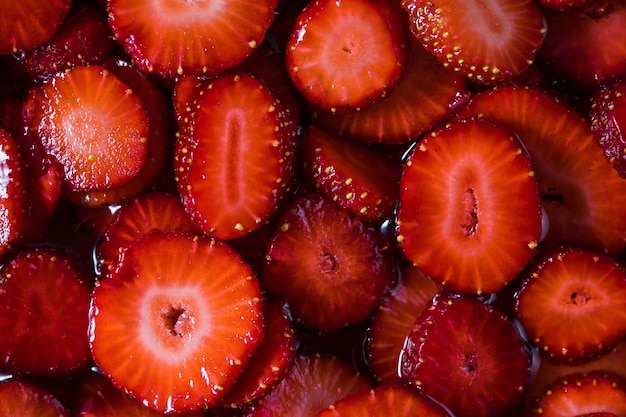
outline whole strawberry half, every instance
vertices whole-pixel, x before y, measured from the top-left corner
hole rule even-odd
[[[496,292],[513,279],[534,255],[541,235],[542,223],[541,206],[534,172],[529,159],[520,142],[501,126],[479,120],[462,120],[436,130],[419,142],[406,160],[401,182],[397,225],[398,239],[406,256],[429,276],[456,291],[475,294]]]
[[[107,279],[100,281],[93,293],[90,317],[90,341],[93,358],[103,373],[111,379],[115,385],[157,412],[186,412],[217,404],[235,382],[264,338],[262,309],[263,301],[258,282],[248,265],[227,245],[209,238],[189,234],[153,233],[139,239],[127,249],[119,266]]]

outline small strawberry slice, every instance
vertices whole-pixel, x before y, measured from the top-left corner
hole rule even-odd
[[[620,416],[626,414],[626,380],[614,374],[607,372],[591,372],[570,374],[559,379],[549,386],[526,415],[530,417],[547,417],[588,415],[596,413],[610,413]]]
[[[343,397],[363,390],[368,391],[374,387],[372,381],[365,376],[357,373],[348,363],[336,357],[327,355],[314,355],[300,354],[276,388],[263,397],[243,408],[242,417],[307,417],[314,416],[319,411],[331,405]]]
[[[7,54],[33,48],[40,44],[49,40],[61,24],[71,8],[72,0],[53,0],[42,2],[38,0],[26,0],[17,2],[12,0],[1,0],[0,5],[0,54]]]
[[[515,310],[520,321],[531,342],[552,359],[569,361],[595,357],[611,348],[626,335],[626,270],[612,258],[590,250],[565,247],[549,251],[534,263],[529,270],[524,273],[525,280],[516,295]]]
[[[519,403],[529,375],[530,358],[514,324],[499,311],[475,299],[466,296],[456,297],[441,295],[435,297],[431,304],[415,322],[414,327],[409,334],[400,361],[400,372],[405,382],[441,403],[457,416],[499,416]]]
[[[263,288],[271,295],[288,303],[295,322],[322,332],[334,332],[363,320],[378,306],[385,289],[395,282],[395,269],[392,258],[383,241],[372,224],[316,193],[308,193],[293,201],[279,221],[277,229],[270,244],[261,278]]]
[[[0,338],[0,354],[3,358],[1,367],[11,373],[51,376],[63,374],[77,369],[86,363],[90,356],[87,335],[90,288],[84,280],[81,270],[68,254],[50,249],[40,248],[22,250],[5,265],[0,275],[0,334],[12,336]]]
[[[462,120],[436,130],[419,142],[406,161],[400,185],[400,201],[397,225],[398,239],[406,256],[429,276],[456,291],[477,294],[497,292],[515,277],[534,255],[541,235],[542,223],[541,206],[536,182],[530,161],[521,144],[504,128],[483,120]]]
[[[408,11],[411,22],[411,30],[424,47],[433,53],[444,65],[462,73],[473,81],[486,84],[494,84],[511,78],[528,67],[535,57],[542,44],[546,30],[544,19],[540,10],[532,0],[499,0],[486,3],[479,0],[442,0],[435,2],[428,0],[402,0],[403,7]]]
[[[185,117],[180,118],[180,135],[176,138],[174,166],[180,194],[187,210],[196,224],[206,233],[220,239],[229,239],[241,236],[264,225],[277,211],[282,201],[289,193],[294,180],[295,160],[298,137],[296,119],[276,98],[266,84],[244,72],[239,72],[225,74],[204,84],[200,91],[188,97],[198,97],[191,106],[180,106],[190,110]]]
[[[148,120],[138,96],[114,74],[100,66],[81,66],[57,75],[50,82],[43,84],[39,93],[33,94],[34,102],[26,116],[26,131],[30,141],[40,146],[63,167],[65,183],[71,188],[77,190],[103,189],[118,186],[128,181],[136,175],[145,159],[148,133]]]
[[[369,391],[361,391],[345,397],[339,400],[329,407],[318,412],[317,417],[351,417],[374,416],[402,417],[412,415],[438,417],[449,417],[450,415],[444,408],[432,400],[411,389],[398,385],[380,386]]]
[[[27,230],[28,213],[30,203],[27,193],[28,178],[26,173],[24,161],[20,153],[17,142],[8,132],[0,127],[0,255],[6,252],[14,245],[22,240]]]
[[[480,115],[515,132],[530,155],[538,184],[542,203],[549,219],[549,228],[542,244],[547,247],[572,242],[576,244],[594,247],[602,252],[616,253],[623,249],[626,241],[626,182],[607,161],[588,125],[578,113],[545,91],[534,88],[507,86],[500,87],[474,95],[466,107],[459,111],[459,117]]]
[[[179,233],[153,233],[140,238],[126,250],[119,266],[107,279],[101,280],[93,292],[90,319],[90,339],[92,355],[97,365],[112,382],[152,409],[161,413],[186,412],[216,405],[235,381],[263,340],[262,297],[258,283],[249,266],[227,245],[209,238]]]
[[[401,164],[399,158],[394,158],[387,148],[377,148],[347,140],[325,131],[312,124],[306,131],[302,152],[303,170],[307,178],[314,183],[318,191],[342,207],[347,209],[360,216],[373,221],[389,218],[393,213],[396,203],[401,172]]]
[[[316,0],[308,4],[301,12],[291,30],[285,53],[285,59],[288,73],[297,89],[310,101],[328,109],[365,107],[382,98],[397,84],[406,66],[409,34],[406,16],[396,3],[374,0]]]
[[[615,168],[622,178],[626,178],[626,138],[622,133],[626,126],[626,80],[621,80],[602,87],[591,96],[591,108],[589,112],[589,117],[591,121],[591,128],[595,135],[606,157]]]
[[[415,321],[430,303],[434,296],[443,290],[442,286],[429,278],[420,270],[413,266],[407,266],[401,269],[401,279],[397,285],[383,300],[379,308],[372,316],[368,332],[367,347],[368,365],[376,379],[382,383],[401,383],[398,373],[398,364],[405,340],[412,328]]]
[[[320,125],[335,131],[340,135],[355,140],[374,143],[397,144],[405,143],[418,137],[423,133],[433,128],[447,117],[455,107],[467,100],[466,78],[459,73],[446,69],[427,51],[417,41],[413,40],[408,59],[407,68],[396,86],[384,99],[364,109],[349,111],[335,112],[312,106],[314,120]]]
[[[37,385],[23,382],[14,379],[11,379],[0,382],[0,414],[4,417],[68,417],[69,414],[60,402],[52,395]]]
[[[224,71],[235,67],[255,50],[263,40],[266,31],[271,25],[278,0],[242,0],[235,2],[175,2],[140,0],[109,0],[107,4],[109,16],[109,24],[115,36],[137,65],[142,71],[151,72],[173,76],[186,74],[191,75],[216,75]]]

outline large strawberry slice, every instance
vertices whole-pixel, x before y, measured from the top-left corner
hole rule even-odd
[[[412,32],[423,45],[448,67],[461,72],[475,82],[490,84],[509,79],[527,68],[534,59],[543,42],[546,28],[542,13],[533,0],[499,0],[486,3],[479,0],[403,0],[402,4],[409,13]]]
[[[504,126],[517,134],[530,155],[538,184],[543,207],[547,213],[550,225],[543,244],[547,246],[569,242],[594,247],[601,251],[616,253],[623,249],[626,241],[626,183],[607,161],[593,134],[581,115],[549,94],[539,89],[509,86],[501,86],[496,89],[475,95],[461,112],[461,116],[480,115]]]
[[[190,411],[217,404],[234,382],[262,341],[264,335],[262,315],[263,301],[258,282],[251,270],[232,249],[225,244],[208,238],[188,234],[154,233],[139,239],[127,249],[119,266],[107,279],[100,281],[93,293],[90,324],[90,336],[92,355],[98,366],[115,384],[154,410],[161,412],[179,412]]]
[[[531,342],[537,346],[548,356],[557,360],[577,360],[593,357],[611,348],[626,335],[626,271],[614,259],[594,251],[570,248],[560,248],[547,253],[525,272],[525,281],[516,295],[515,308],[517,315]]]
[[[264,225],[277,211],[281,202],[289,192],[294,179],[295,160],[298,136],[295,116],[278,101],[266,84],[244,72],[226,73],[202,85],[200,91],[189,95],[193,101],[185,117],[180,118],[180,134],[176,139],[174,165],[180,193],[184,204],[195,222],[204,232],[221,239],[228,239],[241,236]]]
[[[30,203],[28,198],[26,185],[28,181],[24,161],[19,151],[17,143],[11,134],[0,128],[0,225],[0,254],[5,253],[14,244],[22,239],[27,228],[27,215]]]
[[[56,397],[34,384],[22,382],[14,379],[10,379],[0,383],[0,414],[4,417],[66,417],[70,415]]]
[[[260,45],[267,30],[273,21],[274,13],[278,0],[245,0],[234,2],[176,2],[140,0],[112,0],[107,2],[109,17],[109,23],[115,36],[141,70],[174,76],[183,74],[196,75],[214,75],[235,67],[249,55]]]
[[[284,300],[289,304],[295,321],[313,329],[324,332],[332,332],[364,320],[378,305],[385,289],[395,282],[395,270],[391,256],[384,242],[372,224],[316,193],[309,193],[295,200],[287,209],[279,221],[277,229],[270,244],[261,278],[264,289],[277,298]]]
[[[11,337],[0,337],[0,354],[2,358],[2,368],[11,373],[50,376],[58,375],[72,371],[85,364],[90,357],[88,341],[86,337],[90,296],[90,288],[84,280],[82,273],[69,255],[49,249],[40,248],[21,251],[5,265],[0,276],[0,333]]]
[[[530,358],[514,324],[499,311],[475,299],[463,296],[455,297],[441,295],[435,297],[430,305],[415,322],[414,327],[409,334],[400,361],[401,374],[405,382],[448,407],[457,416],[499,416],[519,403],[529,375]]]
[[[434,279],[457,291],[476,294],[496,292],[513,279],[534,255],[541,235],[542,221],[540,201],[536,182],[529,158],[518,141],[505,128],[480,120],[463,120],[437,130],[419,142],[406,161],[401,183],[397,228],[399,241],[404,252],[411,261]]]
[[[288,72],[295,85],[307,99],[327,109],[365,107],[385,96],[396,84],[404,71],[407,59],[409,33],[405,15],[396,3],[374,0],[318,0],[309,3],[300,14],[291,30],[285,54],[285,58]]]

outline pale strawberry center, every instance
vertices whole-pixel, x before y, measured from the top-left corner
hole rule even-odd
[[[461,228],[463,231],[466,238],[473,235],[477,232],[478,220],[478,211],[476,193],[471,187],[466,190],[464,194],[463,201],[464,206],[463,217],[461,223]]]

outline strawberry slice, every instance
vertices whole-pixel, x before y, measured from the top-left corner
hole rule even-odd
[[[77,190],[103,189],[118,186],[128,181],[136,175],[145,159],[148,133],[148,119],[142,107],[139,97],[125,84],[109,71],[100,66],[81,66],[57,75],[49,82],[43,85],[38,93],[33,94],[34,102],[25,116],[27,133],[30,142],[34,142],[63,167],[65,183],[71,188]]]
[[[618,416],[626,414],[626,380],[614,374],[607,372],[590,372],[570,374],[559,379],[549,386],[527,414],[530,417],[547,417],[566,416],[593,415],[597,413],[610,413]]]
[[[4,417],[68,417],[69,414],[60,402],[52,395],[37,385],[30,383],[22,382],[14,379],[10,379],[0,382],[0,414]]]
[[[626,128],[626,96],[626,80],[622,80],[610,84],[601,88],[592,95],[591,100],[591,108],[589,112],[589,117],[591,121],[591,128],[595,135],[606,157],[615,168],[622,178],[626,178],[626,139],[622,133],[623,129]]]
[[[262,297],[257,280],[250,269],[233,250],[225,244],[206,237],[177,233],[152,233],[137,240],[126,250],[118,268],[106,280],[101,280],[93,292],[90,319],[90,341],[93,358],[105,375],[119,388],[124,390],[155,411],[163,413],[192,411],[217,404],[233,384],[263,340]]]
[[[486,3],[479,0],[442,0],[435,2],[428,0],[402,0],[402,5],[409,12],[411,23],[411,30],[424,47],[433,53],[444,65],[462,73],[473,81],[486,84],[495,84],[511,78],[528,67],[541,47],[546,31],[546,27],[542,13],[533,0],[499,0]]]
[[[391,144],[402,144],[414,139],[443,121],[455,108],[467,99],[466,79],[462,74],[445,69],[439,62],[414,39],[409,54],[406,70],[396,86],[385,98],[364,109],[350,111],[336,112],[312,106],[314,120],[320,125],[351,139],[365,142]]]
[[[288,112],[264,83],[242,71],[223,75],[203,85],[192,106],[184,106],[190,109],[186,117],[180,118],[180,134],[176,139],[174,164],[179,190],[184,204],[196,224],[206,233],[220,239],[229,239],[241,236],[264,225],[277,211],[281,202],[288,194],[294,180],[295,158],[297,143],[297,121],[292,113]]]
[[[429,304],[435,295],[443,290],[442,286],[429,278],[420,270],[413,266],[407,266],[401,269],[401,279],[397,285],[383,300],[379,308],[372,316],[368,332],[367,345],[368,364],[377,381],[384,383],[401,383],[398,373],[398,363],[406,337],[411,330],[415,321]]]
[[[455,415],[490,416],[499,416],[519,403],[529,375],[530,358],[514,324],[499,311],[475,299],[466,296],[456,297],[441,295],[434,298],[431,304],[417,320],[408,336],[400,360],[400,369],[403,381],[443,404]],[[466,410],[472,410],[469,415]]]
[[[0,226],[0,255],[6,252],[14,245],[22,240],[27,230],[27,216],[30,202],[28,198],[26,185],[28,181],[26,173],[24,161],[21,155],[17,144],[13,137],[5,129],[0,128]]]
[[[88,341],[86,337],[90,296],[90,289],[73,259],[66,253],[44,248],[22,250],[5,265],[0,276],[0,333],[12,336],[0,338],[0,354],[3,358],[1,367],[11,373],[55,376],[75,370],[85,364],[90,357]]]
[[[427,275],[456,291],[477,294],[497,292],[515,277],[534,255],[541,235],[542,223],[541,208],[537,185],[529,159],[519,142],[506,129],[482,120],[463,120],[438,129],[422,140],[409,156],[402,175],[397,226],[398,239],[406,256]]]
[[[334,332],[363,320],[378,306],[385,289],[395,283],[395,271],[393,260],[382,239],[372,224],[316,193],[309,193],[298,198],[287,208],[271,241],[261,279],[263,287],[269,294],[288,303],[295,322],[322,332]]]
[[[524,273],[525,280],[516,296],[515,307],[517,315],[531,342],[549,357],[558,360],[571,361],[594,357],[610,349],[626,335],[626,271],[612,258],[591,250],[570,248],[566,247],[550,251],[536,261],[528,271]]]
[[[547,247],[568,242],[593,247],[602,252],[616,253],[623,249],[626,241],[626,183],[606,160],[592,132],[581,116],[566,105],[544,91],[534,88],[501,86],[496,89],[474,95],[467,106],[459,112],[460,117],[480,115],[504,126],[518,135],[531,157],[543,206],[549,218],[549,228],[542,244]]]
[[[362,391],[368,391],[373,388],[373,383],[366,376],[356,373],[348,363],[336,357],[327,355],[314,355],[300,354],[276,388],[263,397],[243,408],[242,417],[305,417],[314,416],[319,411],[331,405],[345,396]]]
[[[361,391],[340,399],[331,406],[317,413],[317,417],[351,417],[374,416],[402,417],[410,415],[419,415],[437,417],[449,417],[450,415],[444,408],[432,400],[411,389],[398,385],[381,386],[369,391]]]
[[[146,0],[109,0],[107,4],[109,16],[109,24],[116,38],[133,59],[136,64],[142,71],[151,72],[173,76],[186,74],[191,75],[216,75],[224,71],[235,67],[255,50],[261,43],[274,18],[274,11],[279,0],[243,0],[235,2],[157,2]]]
[[[396,203],[401,170],[400,158],[394,158],[386,148],[377,148],[344,139],[312,125],[306,131],[302,154],[304,172],[307,178],[312,181],[321,193],[341,206],[364,218],[374,221],[391,217]]]
[[[404,71],[407,59],[407,47],[410,37],[405,15],[396,3],[373,0],[320,0],[309,3],[298,16],[290,33],[285,54],[287,70],[296,87],[307,99],[327,109],[365,107],[382,98],[396,85]]]
[[[0,54],[7,54],[23,50],[27,50],[49,40],[61,24],[71,8],[72,0],[53,0],[42,2],[38,0],[26,0],[17,2],[12,0],[1,0],[0,5]]]

